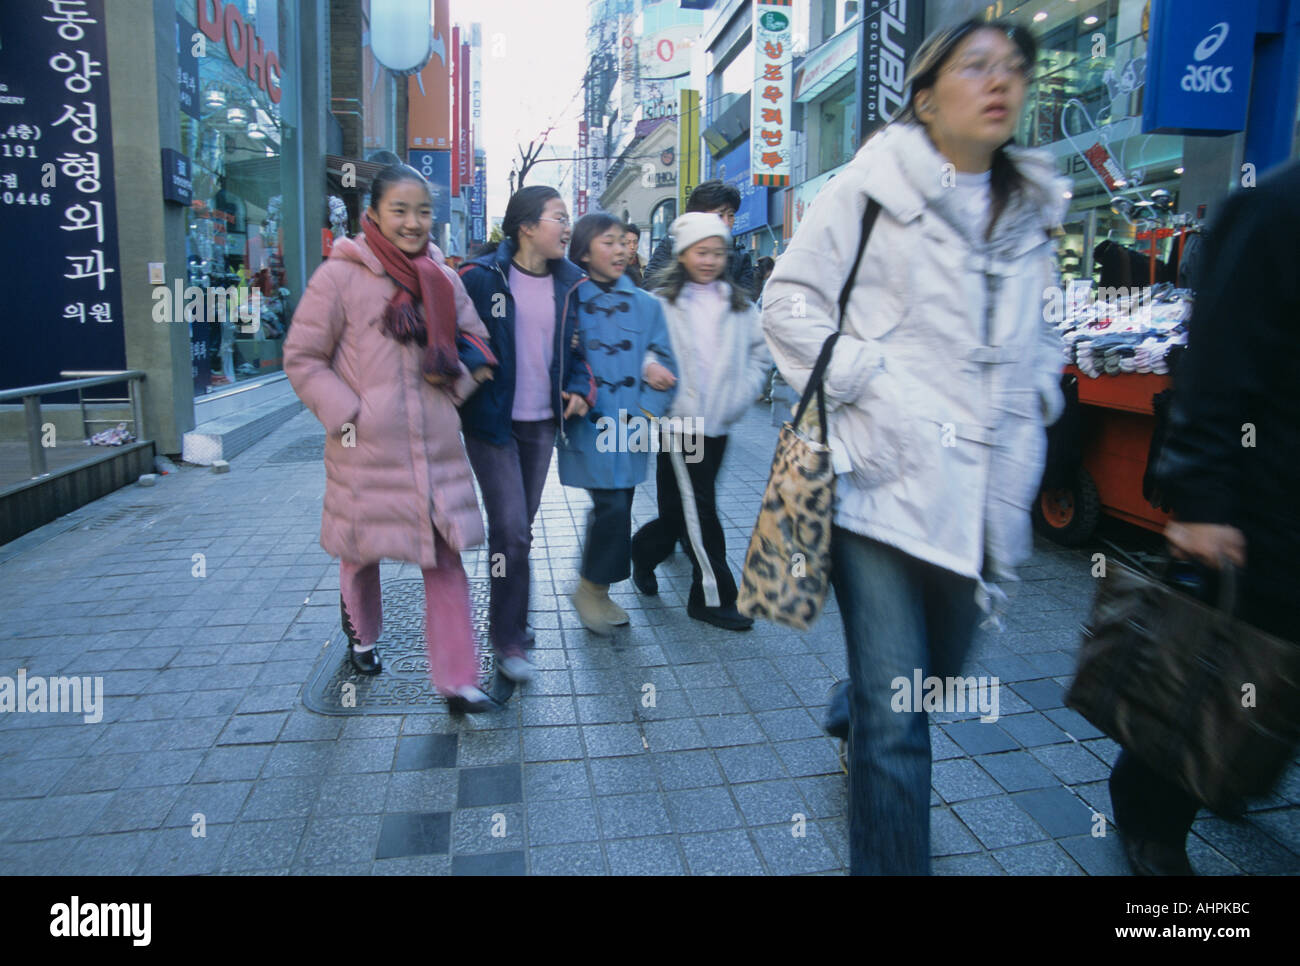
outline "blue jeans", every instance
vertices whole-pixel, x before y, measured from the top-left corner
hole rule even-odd
[[[924,875],[930,872],[929,812],[931,772],[931,752],[928,716],[924,711],[896,712],[891,706],[893,679],[903,677],[910,683],[917,667],[924,676],[957,676],[973,638],[980,614],[975,598],[975,582],[912,557],[896,549],[835,526],[832,536],[832,580],[845,629],[849,672],[852,683],[849,764],[850,873]]]

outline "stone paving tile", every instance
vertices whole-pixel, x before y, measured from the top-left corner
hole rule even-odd
[[[733,830],[682,836],[679,841],[686,858],[689,873],[696,875],[758,875],[763,873],[763,867],[746,832],[739,830]]]
[[[610,841],[605,845],[610,873],[614,875],[682,875],[685,871],[676,840],[668,835]]]
[[[659,567],[661,596],[643,599],[626,583],[612,593],[632,615],[632,625],[605,641],[582,629],[566,596],[576,581],[588,497],[560,486],[553,468],[535,529],[530,614],[539,674],[497,714],[455,719],[439,706],[419,714],[318,715],[301,707],[301,691],[337,622],[338,568],[318,546],[321,464],[266,464],[266,457],[320,427],[305,412],[239,456],[241,471],[265,478],[268,498],[233,519],[217,499],[229,480],[184,466],[147,496],[170,513],[159,526],[59,533],[0,555],[0,669],[103,675],[109,693],[102,722],[90,727],[73,716],[0,715],[0,868],[35,874],[840,874],[847,864],[846,779],[820,726],[829,685],[846,675],[846,654],[833,593],[816,630],[799,634],[765,622],[738,636],[691,620],[683,612],[690,566],[679,552]],[[966,674],[999,677],[999,720],[982,724],[975,713],[932,714],[931,841],[935,874],[1105,875],[1129,873],[1114,825],[1094,839],[1094,814],[1111,815],[1107,777],[1119,748],[1062,702],[1096,583],[1088,576],[1090,547],[1072,551],[1039,541],[1014,591],[1007,632],[978,632]],[[1300,873],[1300,765],[1291,766],[1272,795],[1253,802],[1244,824],[1201,816],[1187,845],[1194,867],[1209,875]],[[719,493],[733,568],[739,568],[770,463],[774,431],[760,406],[735,429]],[[196,549],[207,553],[207,580],[168,580]],[[656,514],[653,483],[637,489],[632,516],[638,525]],[[99,514],[145,499],[133,487],[102,499]],[[385,561],[381,580],[419,579],[414,566]],[[487,577],[486,550],[463,554],[471,579]]]

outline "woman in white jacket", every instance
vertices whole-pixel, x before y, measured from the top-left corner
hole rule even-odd
[[[716,213],[688,212],[675,220],[669,230],[676,262],[656,291],[662,301],[680,378],[669,415],[683,432],[664,435],[668,445],[658,455],[656,474],[659,517],[639,529],[632,541],[633,582],[642,593],[656,595],[659,588],[654,570],[682,540],[692,563],[693,577],[687,604],[688,616],[728,630],[748,630],[753,621],[736,610],[737,586],[726,561],[725,538],[717,513],[715,486],[731,427],[757,399],[771,364],[757,310],[749,297],[723,278],[730,244],[730,229]]]
[[[1054,276],[1048,233],[1064,210],[1064,184],[1056,179],[1050,159],[1012,145],[1037,50],[1026,29],[970,20],[929,37],[910,65],[908,104],[822,191],[778,264],[765,292],[763,325],[780,373],[801,392],[825,339],[838,328],[837,300],[856,252],[869,199],[880,205],[824,382],[837,487],[832,544],[832,579],[845,628],[850,678],[850,837],[852,874],[929,872],[930,738],[919,695],[911,695],[915,673],[942,678],[958,675],[994,578],[1009,578],[1031,546],[1029,507],[1042,473],[1046,427],[1064,407],[1058,383],[1062,360],[1058,342],[1042,316],[1043,297]]]

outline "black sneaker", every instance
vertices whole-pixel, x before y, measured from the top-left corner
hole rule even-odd
[[[708,623],[719,628],[736,631],[743,631],[751,629],[753,625],[753,619],[740,614],[734,605],[727,607],[709,607],[688,603],[687,608],[688,617]]]
[[[632,570],[632,580],[638,591],[647,596],[656,596],[660,593],[654,568],[646,568],[638,565],[634,560]]]

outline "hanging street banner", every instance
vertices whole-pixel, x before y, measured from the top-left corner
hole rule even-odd
[[[751,100],[750,150],[753,184],[763,186],[788,186],[792,171],[793,136],[791,128],[792,52],[791,0],[756,0],[753,9],[753,24],[755,79]]]

